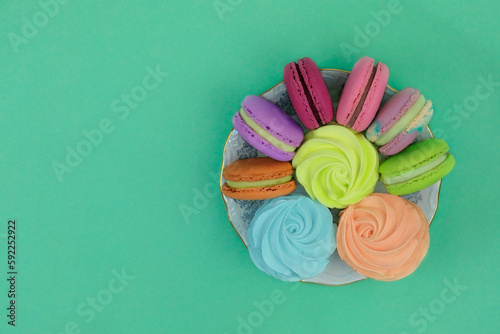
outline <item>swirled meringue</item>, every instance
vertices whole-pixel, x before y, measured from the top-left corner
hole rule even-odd
[[[366,196],[372,193],[379,176],[378,172],[379,162],[378,153],[372,144],[360,133],[339,125],[328,125],[307,133],[305,141],[297,152],[292,162],[293,167],[296,168],[296,175],[298,180],[312,198],[331,208],[344,208],[359,201]]]
[[[256,266],[264,272],[276,278],[286,281],[296,281],[314,276],[320,273],[328,264],[329,258],[336,248],[335,235],[337,227],[333,223],[333,219],[330,210],[318,202],[303,196],[285,196],[270,200],[261,207],[255,214],[248,229],[249,253]]]
[[[338,255],[355,270],[364,276],[384,281],[390,281],[400,279],[412,273],[419,265],[426,254],[429,246],[429,225],[424,215],[418,206],[398,196],[387,194],[374,193],[358,203],[351,205],[341,213],[338,229],[337,239]]]

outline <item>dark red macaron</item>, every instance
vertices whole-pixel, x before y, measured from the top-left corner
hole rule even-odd
[[[289,97],[296,112],[299,118],[306,128],[312,130],[333,120],[334,113],[333,106],[326,84],[318,67],[312,59],[306,57],[294,62],[287,64],[284,69],[284,81]]]

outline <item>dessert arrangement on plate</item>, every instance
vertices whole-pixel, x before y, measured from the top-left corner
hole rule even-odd
[[[231,224],[248,249],[251,258],[258,269],[279,280],[309,282],[327,285],[342,285],[368,278],[385,281],[401,279],[415,271],[427,253],[430,241],[429,227],[437,208],[441,179],[453,169],[455,160],[444,140],[434,138],[427,125],[434,113],[434,105],[416,89],[410,87],[397,91],[388,86],[389,68],[367,56],[358,60],[350,72],[330,69],[320,70],[311,58],[303,58],[284,67],[284,80],[260,96],[248,96],[243,99],[240,110],[233,117],[234,130],[230,134],[224,150],[221,190]]]

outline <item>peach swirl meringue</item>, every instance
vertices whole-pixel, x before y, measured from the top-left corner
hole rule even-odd
[[[355,204],[351,205],[340,213],[337,237],[337,248],[340,257],[357,272],[367,277],[384,281],[391,281],[403,278],[415,271],[428,251],[429,243],[429,225],[421,209],[414,204],[398,196],[387,194],[374,193]]]

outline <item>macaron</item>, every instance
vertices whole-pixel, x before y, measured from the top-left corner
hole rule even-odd
[[[396,154],[401,151],[413,142],[429,122],[434,112],[434,107],[431,101],[425,99],[418,89],[408,87],[395,94],[381,109],[372,123],[367,130],[366,135],[369,140],[380,146],[379,152],[388,156]]]
[[[332,102],[326,84],[318,67],[312,59],[306,57],[298,60],[297,62],[292,62],[286,65],[284,69],[284,81],[289,97],[298,117],[306,128],[312,130],[333,120],[334,111]]]
[[[251,96],[244,97],[240,109],[232,119],[234,127],[239,133],[248,143],[263,154],[280,161],[289,161],[294,157],[296,148],[300,145],[303,139],[303,131],[300,125],[296,121],[277,106],[271,102],[259,96]]]
[[[415,192],[425,188],[435,183],[448,174],[453,168],[455,164],[455,159],[452,155],[448,153],[449,148],[446,142],[441,139],[429,139],[410,145],[400,153],[389,158],[382,163],[379,167],[379,171],[381,175],[381,180],[384,184],[388,192],[395,195],[403,195]]]
[[[250,200],[262,200],[287,195],[294,191],[296,187],[296,182],[292,179],[293,169],[290,162],[279,161],[266,157],[258,157],[239,160],[230,163],[224,169],[222,175],[226,182],[222,187],[222,194],[233,199]]]
[[[363,131],[370,125],[376,114],[384,95],[389,76],[389,70],[386,64],[380,62],[375,65],[374,59],[367,57],[363,57],[356,62],[351,71],[347,79],[340,98],[337,109],[336,119],[338,123],[359,132]]]

